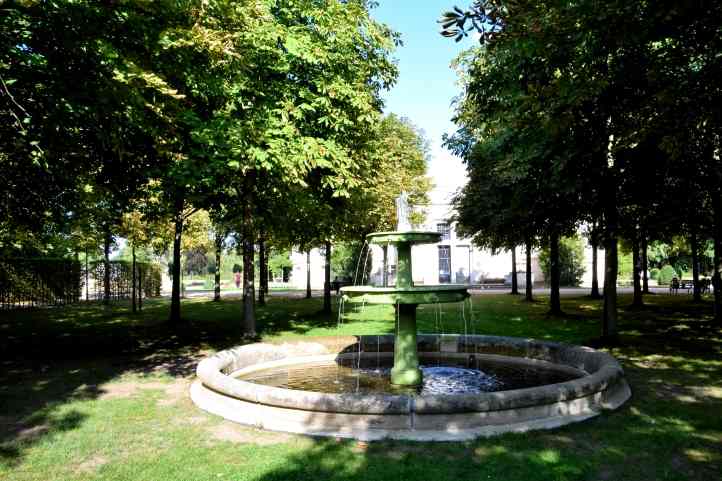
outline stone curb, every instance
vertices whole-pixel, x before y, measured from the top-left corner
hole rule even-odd
[[[296,342],[250,344],[220,352],[200,362],[197,369],[199,387],[195,388],[193,399],[200,407],[233,420],[266,429],[324,435],[347,435],[358,439],[365,438],[367,431],[388,431],[385,436],[411,439],[409,432],[444,433],[464,438],[460,433],[483,435],[484,427],[494,426],[493,432],[516,430],[546,425],[553,427],[597,415],[603,410],[617,408],[631,396],[622,368],[613,356],[590,348],[537,340],[495,336],[431,335],[421,334],[418,343],[420,353],[439,353],[461,357],[473,355],[524,363],[549,363],[581,373],[582,377],[566,382],[516,390],[464,395],[396,395],[334,394],[286,389],[260,385],[238,379],[235,375],[287,364],[322,362],[357,356],[388,355],[393,351],[393,336],[350,336],[307,339]]]

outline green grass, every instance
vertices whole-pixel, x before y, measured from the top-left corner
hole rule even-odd
[[[609,351],[623,362],[634,396],[623,408],[583,423],[551,431],[509,435],[465,443],[434,444],[391,442],[365,444],[269,433],[238,426],[196,409],[186,394],[197,361],[208,353],[238,344],[242,338],[240,301],[187,300],[182,307],[187,324],[173,329],[164,322],[169,307],[165,301],[148,302],[142,313],[132,315],[120,304],[109,309],[93,305],[0,315],[0,480],[384,480],[389,479],[448,480],[468,479],[538,480],[707,480],[722,479],[722,331],[709,323],[711,304],[696,305],[683,296],[650,295],[643,310],[620,309],[621,345]],[[547,317],[545,303],[528,304],[510,295],[487,295],[473,298],[476,322],[465,325],[468,332],[528,337],[591,344],[599,333],[600,302],[584,298],[563,299],[564,317]],[[260,336],[268,340],[343,334],[379,334],[393,331],[393,310],[375,305],[346,312],[344,324],[337,328],[337,316],[319,315],[320,300],[273,298],[258,312]],[[460,306],[447,305],[439,318],[435,305],[419,308],[420,331],[464,332]]]

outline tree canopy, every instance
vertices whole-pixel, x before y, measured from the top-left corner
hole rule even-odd
[[[78,247],[77,239],[109,245],[116,236],[126,236],[133,245],[173,250],[174,285],[171,319],[180,320],[180,251],[208,251],[215,247],[221,231],[242,238],[247,273],[253,270],[253,243],[268,243],[280,248],[315,245],[331,239],[357,238],[366,230],[394,223],[389,201],[403,189],[422,201],[430,185],[425,177],[427,147],[420,132],[409,122],[392,115],[382,116],[382,92],[394,84],[398,73],[392,55],[400,36],[371,17],[372,2],[364,0],[240,1],[220,0],[91,2],[93,1],[0,1],[0,168],[8,174],[0,208],[0,247],[4,253],[67,251]]]
[[[582,222],[601,226],[606,255],[604,335],[615,336],[616,303],[617,239],[628,238],[635,252],[653,236],[685,233],[720,239],[720,165],[719,154],[720,122],[718,106],[720,98],[720,28],[722,9],[718,2],[704,1],[690,3],[626,1],[594,2],[481,0],[441,15],[442,34],[457,39],[478,31],[481,46],[462,55],[460,62],[464,91],[457,104],[457,133],[446,141],[468,164],[470,183],[457,199],[461,228],[483,245],[496,246],[515,244],[525,228],[533,235],[563,234]],[[719,283],[721,266],[717,243],[716,277]],[[709,228],[713,212],[717,215],[713,230]],[[642,264],[635,263],[636,280]],[[719,299],[717,320],[722,321]],[[486,210],[489,202],[496,208]]]

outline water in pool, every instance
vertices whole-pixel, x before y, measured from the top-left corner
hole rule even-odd
[[[373,359],[364,358],[360,362],[356,359],[348,359],[323,363],[302,364],[262,370],[240,377],[244,380],[264,385],[289,389],[341,394],[346,393],[372,394],[377,393],[400,394],[453,394],[491,392],[525,388],[568,381],[580,377],[564,370],[555,369],[551,366],[500,362],[495,360],[472,358],[466,359],[422,359],[423,385],[416,387],[403,387],[392,385],[389,376],[392,363],[391,358]]]

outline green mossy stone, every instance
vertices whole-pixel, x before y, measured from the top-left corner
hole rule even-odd
[[[438,232],[426,231],[407,231],[403,232],[378,232],[367,235],[368,242],[374,244],[398,244],[402,243],[415,244],[426,244],[439,242],[442,238],[442,234]]]

